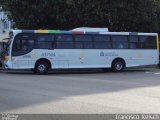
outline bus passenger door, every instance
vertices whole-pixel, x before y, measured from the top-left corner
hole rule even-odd
[[[12,67],[15,69],[25,69],[30,68],[29,65],[29,58],[32,58],[30,56],[32,55],[22,55],[24,56],[12,57]]]

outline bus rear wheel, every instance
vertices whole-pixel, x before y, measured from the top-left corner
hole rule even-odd
[[[112,66],[112,70],[116,72],[120,72],[123,71],[124,67],[125,69],[125,62],[123,60],[119,59],[114,61],[113,60]]]
[[[38,61],[40,62],[36,63],[34,71],[36,72],[34,73],[41,74],[47,74],[49,70],[49,66],[47,62],[43,61]]]

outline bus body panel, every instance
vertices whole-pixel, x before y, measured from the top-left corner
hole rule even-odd
[[[40,59],[44,58],[50,61],[51,63],[51,67],[52,69],[75,68],[111,68],[113,60],[120,58],[124,60],[126,64],[126,67],[132,67],[150,65],[154,65],[158,64],[159,60],[158,39],[157,40],[157,49],[53,49],[34,49],[28,53],[23,55],[17,56],[13,56],[12,53],[13,43],[16,36],[17,35],[22,32],[21,30],[17,30],[16,32],[15,30],[15,34],[10,45],[10,53],[8,60],[4,61],[5,65],[6,68],[13,69],[34,69],[35,67],[36,62]],[[110,32],[106,33],[101,33],[98,35],[130,35],[130,33],[126,32]],[[139,35],[156,36],[158,35],[155,33],[138,33],[135,35]],[[45,34],[47,34],[47,31],[45,31]],[[38,33],[33,33],[36,34]]]
[[[118,50],[120,51],[114,50],[68,50],[58,50],[54,49],[56,50],[34,50],[29,53],[25,55],[14,57],[12,57],[12,68],[15,69],[33,69],[37,60],[44,58],[48,59],[51,63],[52,67],[52,69],[71,68],[110,68],[113,60],[117,58],[123,58],[126,63],[126,67],[132,67],[141,66],[158,64],[158,55],[157,51],[153,50]]]

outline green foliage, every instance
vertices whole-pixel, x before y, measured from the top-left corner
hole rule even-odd
[[[160,1],[158,0],[98,0],[42,0],[0,0],[0,5],[4,10],[8,12],[9,18],[14,21],[14,27],[21,29],[70,29],[83,26],[88,27],[108,27],[112,31],[122,31],[155,32],[160,32]]]
[[[112,4],[111,13],[113,25],[112,26],[114,30],[119,31],[135,31],[152,32],[158,32],[158,26],[157,11],[158,7],[157,6],[157,1],[159,2],[159,0],[119,0],[113,0]]]

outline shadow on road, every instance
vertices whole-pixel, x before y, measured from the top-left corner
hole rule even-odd
[[[120,72],[115,72],[108,68],[109,69],[102,70],[104,69],[68,69],[70,70],[66,69],[55,70],[49,71],[50,72],[46,75],[51,75],[66,74],[96,74],[94,73],[98,74],[99,72],[99,74],[108,73],[113,73],[117,74],[120,73],[124,73],[139,72],[148,72],[153,70],[147,69],[140,69],[136,68],[132,69],[125,69],[124,71]],[[35,74],[33,71],[29,70],[14,70],[16,71],[12,70],[9,71],[5,70],[6,71],[1,70],[0,72],[2,72],[7,74],[11,74],[24,75],[22,74],[26,75],[25,74],[33,75],[37,75],[39,74]]]
[[[130,89],[147,87],[154,86],[160,86],[160,76],[154,76],[150,74],[146,74],[147,71],[149,73],[153,71],[150,69],[129,69],[124,71],[120,73],[115,73],[108,69],[104,72],[103,70],[99,69],[94,69],[90,70],[86,69],[84,70],[62,70],[64,71],[59,70],[50,72],[49,75],[36,75],[29,71],[16,71],[6,72],[0,73],[0,112],[3,112],[15,109],[21,108],[38,104],[47,103],[52,101],[56,101],[65,99],[69,97],[75,96],[88,95],[96,94],[109,93],[121,91]]]

